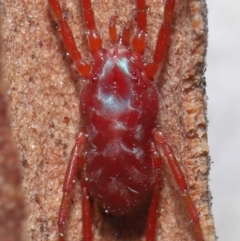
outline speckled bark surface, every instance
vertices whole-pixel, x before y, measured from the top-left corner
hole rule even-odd
[[[0,97],[0,241],[10,241],[23,240],[22,234],[22,230],[24,225],[24,218],[25,214],[24,207],[24,200],[23,191],[21,186],[20,163],[16,149],[14,145],[12,135],[9,116],[8,109],[6,90],[3,81],[2,66],[4,62],[2,56],[2,36],[0,31]],[[0,29],[2,25],[2,19],[0,16]]]
[[[23,186],[26,200],[27,212],[27,224],[26,230],[27,240],[57,240],[57,218],[62,192],[62,183],[69,155],[74,142],[74,136],[78,129],[80,118],[78,112],[78,95],[81,78],[76,73],[65,53],[59,34],[56,28],[56,23],[49,9],[47,1],[22,1],[6,0],[0,2],[3,14],[3,56],[4,78],[8,93],[9,107],[14,139],[18,149],[22,164]],[[215,234],[213,222],[210,210],[210,197],[208,187],[208,173],[209,165],[206,126],[206,109],[203,72],[205,63],[204,58],[206,51],[206,7],[202,1],[177,1],[169,51],[159,77],[160,112],[159,119],[159,125],[168,138],[188,180],[190,192],[200,214],[200,220],[206,241],[215,241]],[[166,165],[163,170],[163,180],[159,210],[157,240],[166,241],[197,240],[191,227],[185,206]],[[118,17],[117,24],[119,32],[129,18],[134,18],[135,6],[133,1],[92,1],[98,30],[102,36],[106,49],[110,46],[108,31],[109,18],[117,12]],[[86,60],[91,60],[87,45],[80,7],[77,1],[73,0],[66,2],[62,1],[66,16],[71,26],[78,46]],[[163,8],[163,1],[148,0],[148,43],[145,56],[150,61],[155,45],[157,32],[161,23]],[[77,182],[74,189],[68,225],[66,225],[68,240],[81,240],[81,219],[79,186]],[[103,219],[93,209],[95,240],[122,240],[111,227],[105,227]],[[144,240],[144,232],[140,234],[125,236],[124,240]]]

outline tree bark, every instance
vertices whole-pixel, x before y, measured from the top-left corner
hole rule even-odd
[[[2,55],[2,32],[0,32],[0,100],[0,240],[6,241],[10,241],[23,240],[22,231],[24,224],[24,208],[23,191],[21,186],[21,182],[20,161],[13,141],[8,110],[6,93],[3,81],[2,66],[4,62]],[[2,25],[2,19],[0,19],[0,28]]]

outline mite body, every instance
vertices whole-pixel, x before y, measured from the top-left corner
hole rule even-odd
[[[80,92],[80,111],[83,127],[76,137],[76,141],[72,150],[65,177],[63,188],[63,195],[58,220],[60,241],[65,240],[64,224],[66,223],[72,188],[76,175],[77,169],[81,170],[82,213],[83,227],[83,241],[93,241],[92,233],[91,210],[89,197],[96,201],[103,211],[117,216],[128,215],[137,210],[151,197],[146,230],[146,241],[155,241],[155,236],[158,202],[160,191],[159,187],[161,182],[160,173],[162,162],[158,149],[161,149],[167,160],[170,168],[178,186],[183,195],[199,241],[203,241],[202,232],[199,222],[198,214],[190,196],[185,178],[171,148],[163,134],[156,127],[159,108],[159,101],[157,89],[155,85],[154,78],[164,57],[169,41],[171,24],[174,11],[175,0],[166,0],[164,19],[158,35],[157,43],[152,63],[145,64],[143,56],[145,45],[146,23],[146,9],[145,0],[137,0],[137,31],[131,39],[131,29],[128,23],[119,38],[116,32],[116,17],[111,18],[109,26],[109,34],[114,46],[108,50],[102,48],[102,41],[95,27],[95,22],[90,0],[82,0],[80,5],[83,9],[87,31],[89,46],[92,53],[93,67],[83,61],[80,53],[77,49],[72,33],[65,19],[61,8],[57,0],[48,0],[51,8],[59,23],[64,44],[78,71],[87,80]]]
[[[153,140],[152,131],[156,124],[156,120],[158,111],[158,95],[155,87],[152,82],[145,80],[141,73],[143,68],[141,55],[138,55],[133,58],[128,50],[116,44],[114,48],[103,53],[99,53],[92,70],[97,76],[95,80],[84,86],[80,94],[80,110],[84,126],[87,134],[85,174],[88,179],[88,185],[91,196],[101,204],[104,210],[117,215],[129,213],[134,210],[146,200],[153,188],[154,180],[153,162],[150,153],[150,144]]]

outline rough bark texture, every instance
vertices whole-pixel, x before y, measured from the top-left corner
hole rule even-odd
[[[7,99],[3,82],[2,67],[3,61],[1,57],[0,63],[0,241],[11,241],[22,240],[22,230],[23,226],[24,210],[23,191],[21,187],[20,165],[20,161],[18,157],[16,149],[12,140],[12,135],[10,127],[10,121],[7,108]],[[2,36],[0,36],[0,58],[2,55]],[[0,18],[0,29],[2,22]]]
[[[26,230],[27,240],[57,240],[57,217],[62,194],[62,183],[70,151],[74,143],[74,136],[79,127],[78,96],[82,78],[78,76],[65,52],[60,36],[56,28],[56,22],[49,8],[47,1],[38,0],[30,1],[1,0],[0,4],[3,14],[3,55],[4,79],[8,92],[8,96],[14,139],[18,149],[22,164],[23,185],[26,202],[27,221]],[[210,210],[211,198],[208,188],[208,177],[209,165],[207,137],[205,82],[203,75],[205,63],[207,28],[205,3],[200,0],[190,0],[188,1],[177,1],[169,49],[159,77],[160,112],[159,119],[159,124],[171,144],[189,183],[190,193],[198,210],[205,240],[210,241],[215,240],[215,231]],[[163,180],[159,210],[157,234],[157,240],[166,241],[196,240],[186,208],[166,164],[163,170]],[[117,21],[118,31],[122,29],[128,19],[134,19],[135,5],[132,0],[105,0],[97,1],[92,1],[97,27],[101,34],[106,48],[110,46],[108,31],[109,18],[117,12],[118,17]],[[133,225],[136,229],[127,226],[126,231],[121,231],[120,224],[115,225],[108,225],[110,221],[105,219],[93,208],[95,240],[144,240],[144,231],[139,231],[139,225]],[[78,46],[86,60],[91,60],[86,40],[81,8],[77,0],[62,1],[66,16],[72,28]],[[162,20],[164,5],[162,0],[148,0],[148,42],[145,56],[147,61],[151,60],[156,41],[156,36]],[[81,217],[79,183],[74,189],[69,220],[66,226],[68,240],[74,241],[81,239]],[[120,220],[110,219],[111,224]],[[130,223],[138,222],[132,218]]]

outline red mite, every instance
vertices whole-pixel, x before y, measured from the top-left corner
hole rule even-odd
[[[137,10],[137,31],[131,41],[131,28],[127,25],[118,39],[116,28],[116,17],[111,18],[109,26],[109,34],[114,46],[108,50],[102,48],[102,40],[95,27],[95,22],[90,0],[84,0],[80,1],[83,9],[89,45],[92,54],[93,62],[93,67],[82,60],[81,55],[77,48],[70,28],[63,15],[62,10],[57,0],[48,0],[51,8],[59,23],[63,40],[66,48],[75,64],[78,71],[87,81],[80,91],[80,111],[82,118],[82,128],[77,135],[75,144],[72,150],[65,177],[63,188],[63,196],[58,218],[59,234],[59,240],[64,241],[64,226],[67,217],[73,183],[78,169],[82,170],[81,175],[83,235],[83,241],[93,241],[89,195],[106,212],[116,216],[127,215],[138,210],[151,194],[151,199],[146,230],[146,241],[151,241],[155,240],[156,223],[158,202],[160,192],[159,187],[161,182],[160,173],[162,162],[158,149],[162,150],[167,160],[173,175],[185,201],[199,240],[203,240],[198,214],[190,196],[185,178],[175,157],[172,149],[164,136],[156,126],[159,107],[159,98],[156,86],[153,81],[165,54],[169,41],[171,24],[174,11],[175,0],[166,0],[164,18],[161,28],[158,35],[157,43],[152,63],[145,64],[143,57],[145,45],[146,23],[146,5],[145,0],[136,0]]]

